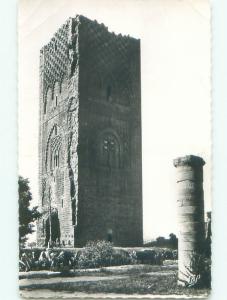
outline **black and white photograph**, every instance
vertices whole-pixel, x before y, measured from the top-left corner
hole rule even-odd
[[[21,0],[18,4],[18,144],[19,258],[19,287],[21,297],[34,299],[129,298],[156,298],[207,299],[211,291],[212,196],[211,191],[211,67],[210,4],[207,0]]]

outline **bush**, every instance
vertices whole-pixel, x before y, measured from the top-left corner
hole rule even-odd
[[[101,267],[110,266],[113,258],[113,246],[110,242],[104,241],[92,241],[87,243],[85,247],[80,253],[77,261],[79,269],[80,268],[96,268]]]
[[[153,250],[144,250],[142,251],[138,251],[136,252],[137,260],[140,263],[144,264],[161,265],[163,264],[163,254],[157,251]]]
[[[54,249],[37,248],[33,249],[20,249],[19,271],[31,271],[48,270],[64,272],[72,268],[75,268],[75,261],[76,253],[74,249],[74,251],[70,251],[63,249]]]
[[[174,258],[173,251],[169,250],[166,250],[163,255],[164,257],[164,259],[169,260],[173,260]]]
[[[136,252],[132,250],[128,250],[128,251],[121,249],[114,249],[111,264],[113,266],[118,266],[122,265],[135,264],[137,263],[137,259]]]

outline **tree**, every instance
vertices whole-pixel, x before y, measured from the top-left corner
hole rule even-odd
[[[160,236],[156,238],[157,246],[165,246],[166,240],[164,237]]]
[[[174,233],[170,233],[169,235],[169,239],[170,245],[173,247],[171,248],[177,249],[178,245],[178,239]]]
[[[21,177],[23,176],[19,176],[18,182],[19,204],[19,242],[23,244],[27,239],[27,234],[31,234],[34,230],[34,226],[33,222],[39,218],[41,217],[41,213],[38,210],[38,206],[37,206],[30,208],[30,204],[32,199],[32,195],[30,191],[29,182],[30,181],[26,178]]]

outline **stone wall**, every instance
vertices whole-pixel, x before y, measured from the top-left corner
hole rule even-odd
[[[75,203],[77,203],[77,192],[72,196],[72,181],[75,186],[75,190],[78,190],[77,185],[78,180],[77,157],[75,150],[77,148],[78,138],[78,74],[79,70],[78,63],[74,63],[75,57],[78,50],[76,46],[72,47],[72,43],[75,43],[72,30],[72,19],[69,19],[55,34],[49,43],[41,49],[40,56],[40,111],[39,164],[39,188],[40,198],[39,205],[45,214],[38,224],[38,240],[39,244],[45,244],[46,228],[46,221],[52,210],[57,210],[60,226],[60,242],[70,246],[74,245],[74,232],[73,219],[75,219],[74,211]],[[73,73],[71,66],[74,64]]]
[[[109,231],[112,235],[112,240],[115,244],[125,246],[142,244],[142,222],[141,157],[140,80],[140,41],[129,37],[125,37],[108,32],[106,27],[82,17],[79,38],[80,64],[80,101],[79,122],[80,126],[79,149],[79,201],[78,245],[83,245],[88,239],[107,239]]]

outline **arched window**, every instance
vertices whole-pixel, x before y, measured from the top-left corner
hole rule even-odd
[[[46,171],[51,171],[57,167],[59,166],[59,160],[60,162],[59,156],[60,158],[61,140],[62,140],[61,133],[57,124],[54,124],[50,131],[49,135],[48,136],[46,148],[46,152],[45,157],[46,155],[45,164]]]
[[[54,169],[59,167],[59,149],[55,149],[52,154],[51,157],[50,165],[52,170],[54,170]]]
[[[118,140],[114,134],[110,132],[106,132],[106,133],[102,135],[100,142],[101,143],[100,148],[100,161],[103,166],[112,167],[110,168],[115,168],[119,167],[119,157],[120,153],[119,144]]]
[[[119,90],[118,83],[118,78],[113,74],[109,74],[105,76],[104,75],[103,82],[103,96],[104,98],[107,102],[116,103],[118,102],[118,88]]]

